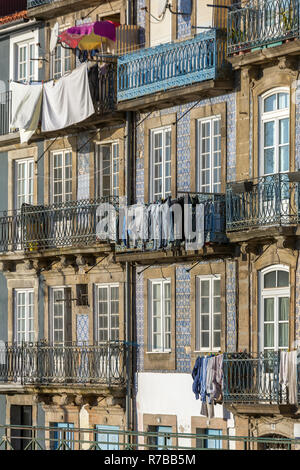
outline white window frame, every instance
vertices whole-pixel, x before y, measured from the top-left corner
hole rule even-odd
[[[35,341],[35,306],[34,289],[30,288],[21,289],[17,288],[13,291],[14,307],[14,341],[19,344],[24,341],[25,342],[31,342]],[[18,294],[25,294],[25,302],[24,306],[25,308],[25,330],[19,330],[18,325],[19,320],[18,315],[18,309],[20,308],[20,304],[18,302]],[[32,316],[29,316],[29,306],[32,306]],[[24,339],[19,339],[19,334],[24,335]],[[30,293],[32,296],[32,302],[31,305],[29,301],[30,297]],[[32,329],[30,329],[30,319],[32,322]]]
[[[259,272],[258,282],[259,302],[259,349],[262,353],[266,349],[276,351],[282,350],[286,350],[287,348],[278,346],[279,342],[279,329],[278,308],[278,299],[284,297],[290,297],[290,271],[288,266],[280,264],[270,266],[264,269]],[[274,347],[264,347],[264,299],[273,297],[275,301],[274,316],[274,338]],[[289,287],[264,288],[263,284],[265,275],[274,271],[284,271],[289,273]],[[289,314],[288,325],[288,332],[290,328],[289,322],[290,316]],[[286,321],[281,322],[286,324]],[[289,338],[289,332],[288,335]]]
[[[73,166],[73,158],[72,149],[64,149],[62,150],[58,150],[51,152],[50,157],[50,164],[51,176],[50,180],[51,188],[50,194],[51,198],[51,204],[55,203],[71,201],[73,197],[73,173],[74,175]],[[60,155],[58,154],[62,154],[62,175],[61,179],[54,179],[54,168],[60,168],[58,167],[54,167],[54,161],[55,155]],[[54,192],[55,186],[55,182],[61,181],[62,186],[61,201],[55,201],[55,196],[60,196]],[[71,154],[71,165],[67,165],[71,167],[71,178],[66,178],[65,171],[66,173],[66,154]],[[66,193],[66,183],[67,181],[71,182],[71,193]]]
[[[201,352],[217,352],[221,350],[221,343],[218,347],[213,346],[214,342],[214,332],[220,332],[220,344],[222,339],[222,322],[221,299],[221,275],[216,274],[214,275],[202,275],[196,276],[196,310],[195,308],[196,316],[196,351]],[[202,331],[201,324],[201,281],[209,281],[209,312],[204,314],[209,315],[209,330],[203,330],[209,332],[209,347],[202,347],[201,340],[201,335]],[[220,297],[220,312],[214,312],[214,297]],[[220,316],[220,329],[214,329],[214,325],[213,318],[216,314]],[[220,294],[216,296],[214,294],[214,281],[220,281]]]
[[[290,91],[288,87],[280,87],[268,91],[260,96],[259,101],[259,175],[262,176],[275,174],[280,173],[288,172],[289,168],[284,171],[280,171],[279,162],[279,121],[288,118],[289,120],[289,155],[291,142],[290,137]],[[265,173],[264,170],[264,124],[271,121],[275,122],[275,128],[274,139],[275,143],[274,147],[275,151],[274,162],[274,173]],[[268,98],[273,95],[277,95],[280,93],[287,93],[289,102],[288,107],[283,109],[274,111],[264,112],[264,101]],[[290,165],[290,157],[289,159],[289,167]]]
[[[96,173],[95,177],[96,189],[95,193],[97,197],[103,197],[103,176],[105,169],[103,165],[103,160],[101,157],[101,146],[106,146],[110,147],[110,196],[119,196],[120,178],[120,147],[119,140],[114,140],[112,141],[103,141],[95,143],[95,153],[96,159],[95,163]],[[116,186],[114,177],[116,177],[118,183]],[[116,151],[117,155],[115,158],[114,151]],[[115,172],[115,162],[117,169]]]
[[[14,161],[15,184],[14,199],[14,205],[15,209],[21,209],[22,204],[18,208],[18,199],[20,199],[20,195],[18,193],[18,182],[22,179],[18,177],[18,170],[21,165],[25,165],[25,174],[23,179],[24,181],[25,190],[23,196],[25,203],[29,204],[33,204],[34,198],[34,158],[28,158],[26,159],[18,159]],[[30,167],[30,163],[32,166],[32,174],[29,173]],[[32,192],[29,192],[30,184],[31,179]]]
[[[55,345],[64,345],[66,339],[65,337],[66,327],[65,323],[66,319],[66,307],[67,289],[72,289],[68,286],[51,286],[50,289],[50,342]],[[55,292],[61,292],[63,300],[60,302],[62,306],[62,315],[60,316],[62,319],[62,329],[56,329],[55,327],[54,302]],[[62,331],[63,335],[63,340],[60,342],[55,341],[54,338],[55,338],[54,333],[56,331]],[[68,307],[71,308],[71,305]]]
[[[19,79],[19,46],[26,46],[34,45],[34,59],[38,59],[38,54],[39,32],[37,28],[33,31],[25,32],[27,33],[22,32],[15,35],[10,38],[10,80],[14,81]],[[38,80],[38,60],[33,60],[33,75],[30,80]],[[29,81],[30,61],[30,57],[27,53],[27,76],[24,81]]]
[[[163,279],[152,279],[148,281],[148,296],[149,302],[148,307],[149,311],[148,318],[148,341],[149,345],[148,352],[155,353],[171,353],[172,331],[172,287],[171,278],[165,278]],[[161,298],[160,303],[161,307],[160,312],[161,346],[160,348],[154,348],[154,332],[153,299],[153,285],[160,285],[161,289]],[[170,285],[170,311],[169,315],[166,315],[165,306],[165,291],[164,287],[166,283]],[[165,329],[166,318],[170,318],[170,327],[169,331]],[[166,338],[168,334],[170,338],[170,349],[166,345]]]
[[[96,342],[98,343],[114,341],[118,341],[120,336],[120,283],[108,283],[102,284],[95,284],[95,330],[94,334]],[[99,329],[100,331],[99,322],[99,289],[102,288],[107,289],[107,320],[108,320],[107,324],[107,328],[100,328],[103,330],[107,330],[107,340],[101,341],[99,339]],[[117,316],[116,314],[112,314],[111,301],[112,303],[111,292],[111,288],[118,288],[118,324],[118,328],[112,326],[112,315]],[[118,331],[118,338],[112,338],[112,331]]]
[[[72,58],[71,51],[70,49],[59,44],[55,47],[55,49],[51,55],[51,75],[52,79],[56,80],[68,73],[71,72],[72,68]],[[60,63],[60,69],[57,73],[55,70],[57,62],[58,63]],[[59,49],[61,52],[61,56],[58,60],[57,55]],[[67,67],[67,63],[69,63],[69,68]]]
[[[152,201],[157,200],[161,198],[163,199],[172,194],[172,130],[171,126],[165,126],[160,128],[151,129],[150,134],[150,167],[149,176],[150,200]],[[162,133],[162,174],[160,178],[156,178],[155,177],[155,161],[154,152],[155,134]],[[165,172],[166,162],[166,133],[170,131],[170,175],[166,176]],[[162,189],[161,193],[155,193],[155,181],[158,179],[162,179]],[[166,193],[166,178],[170,179],[170,191]]]
[[[221,129],[221,115],[213,115],[213,116],[202,118],[197,120],[197,141],[196,145],[197,151],[196,164],[197,172],[197,191],[207,193],[221,193],[222,174],[221,172],[222,168]],[[208,123],[209,123],[210,127],[210,136],[205,138],[209,139],[210,144],[209,161],[209,169],[210,175],[208,184],[202,184],[202,176],[203,172],[208,170],[208,168],[203,168],[203,161],[202,142],[203,138],[202,131],[202,125]],[[219,123],[220,132],[218,135],[220,148],[216,151],[214,141],[215,135],[213,131],[214,127],[214,123],[218,121]],[[219,156],[220,165],[214,166],[214,157],[217,152]],[[214,180],[214,169],[219,169],[219,179],[216,183]],[[218,191],[213,187],[218,184]],[[206,185],[209,188],[205,188]]]

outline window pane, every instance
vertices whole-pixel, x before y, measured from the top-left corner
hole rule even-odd
[[[279,326],[279,347],[288,348],[289,341],[288,340],[288,332],[289,328],[288,327],[288,323],[280,323]]]
[[[277,105],[276,101],[277,95],[275,94],[269,97],[264,100],[264,112],[268,112],[276,110]]]
[[[287,93],[279,93],[278,96],[278,108],[280,109],[284,109],[289,107],[289,94]]]
[[[207,332],[202,332],[201,335],[201,347],[204,348],[209,348],[209,333]]]
[[[287,297],[283,297],[285,298],[279,298],[279,321],[288,321],[289,315],[289,298]]]
[[[267,298],[265,299],[264,300],[264,320],[265,322],[270,321],[274,321],[274,298]]]
[[[287,271],[278,271],[278,287],[288,287],[289,285],[289,272]]]
[[[272,288],[276,287],[276,271],[273,271],[264,275],[264,288]]]
[[[264,327],[264,347],[274,347],[274,324],[265,324]]]
[[[274,121],[272,121],[264,124],[264,147],[272,147],[274,144]]]

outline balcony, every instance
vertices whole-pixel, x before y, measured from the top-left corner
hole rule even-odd
[[[197,205],[203,205],[204,217],[204,231],[203,238],[204,246],[213,252],[216,249],[222,250],[222,245],[226,245],[228,241],[225,232],[225,195],[217,193],[181,193],[186,195],[170,201],[170,215],[165,213],[163,207],[163,201],[157,201],[153,204],[142,204],[129,207],[129,211],[132,209],[143,212],[143,228],[135,227],[134,220],[139,216],[137,212],[130,212],[128,216],[121,207],[120,210],[120,227],[123,227],[122,240],[116,247],[116,252],[134,256],[140,252],[146,256],[158,256],[154,254],[160,251],[172,253],[175,249],[176,253],[200,249],[187,236],[191,230],[195,232],[199,230],[199,221],[196,210]],[[151,211],[151,207],[156,206],[158,203],[158,211],[157,218]],[[127,228],[124,232],[124,227]]]
[[[55,204],[47,206],[35,206],[24,204],[20,211],[3,212],[0,217],[0,253],[4,253],[14,251],[23,251],[27,253],[31,253],[48,250],[54,250],[71,247],[84,247],[93,246],[114,241],[107,238],[106,240],[100,239],[97,235],[97,225],[101,220],[97,212],[98,207],[102,204],[111,204],[111,207],[117,210],[118,206],[118,196],[109,196],[91,200],[88,199]],[[107,215],[111,224],[115,223],[115,214]]]
[[[225,353],[223,365],[224,373],[224,389],[223,398],[225,403],[230,404],[234,404],[289,405],[288,395],[288,387],[279,383],[280,352],[276,351],[270,351],[262,353]],[[300,398],[300,368],[298,364],[297,369],[297,387],[298,401]]]
[[[119,107],[125,106],[127,100],[134,100],[162,92],[162,98],[171,100],[171,105],[180,98],[191,99],[191,93],[199,98],[200,89],[189,90],[189,96],[185,96],[188,90],[173,93],[172,97],[164,96],[167,92],[172,91],[179,87],[204,83],[202,93],[211,94],[217,94],[217,84],[213,85],[209,82],[221,79],[220,88],[229,90],[233,85],[226,80],[228,76],[228,69],[225,63],[225,40],[218,38],[215,29],[206,33],[202,33],[189,40],[159,45],[155,47],[147,48],[131,54],[124,55],[118,59],[118,75],[117,96]],[[155,96],[155,107],[160,99]],[[153,103],[153,95],[148,101]],[[128,106],[136,106],[131,101]]]
[[[255,179],[232,183],[227,184],[226,207],[226,232],[248,231],[252,233],[256,229],[269,229],[273,227],[275,231],[279,228],[288,232],[295,230],[300,218],[300,197],[300,172],[282,173],[260,177]]]
[[[229,56],[244,51],[252,51],[258,48],[269,47],[279,45],[286,41],[299,37],[299,0],[273,0],[269,1],[253,0],[248,0],[232,6],[228,14],[227,41],[227,52]]]
[[[46,386],[54,385],[58,386],[83,385],[121,385],[125,383],[126,375],[125,371],[127,347],[123,342],[113,342],[94,345],[76,345],[72,344],[62,345],[53,345],[41,342],[37,343],[7,344],[0,349],[0,384],[10,384]]]

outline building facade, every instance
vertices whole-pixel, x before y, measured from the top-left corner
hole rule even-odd
[[[161,2],[157,0],[115,1],[108,2],[28,0],[2,12],[0,22],[0,146],[1,210],[0,339],[3,343],[0,392],[0,424],[24,424],[57,427],[57,433],[69,435],[73,428],[90,428],[96,439],[103,431],[129,430],[201,434],[209,436],[279,436],[297,439],[300,431],[296,405],[289,400],[289,390],[279,379],[280,351],[297,350],[299,331],[299,265],[298,261],[299,175],[299,0],[250,0],[234,6],[230,0],[215,0],[210,7],[205,0]],[[59,43],[52,46],[53,34],[74,26],[108,19],[118,25],[115,46],[102,45],[92,58],[97,66],[97,93],[93,94],[95,113],[86,120],[50,133],[38,128],[27,144],[21,144],[19,131],[11,127],[12,82],[46,82],[59,79],[78,67],[83,55]],[[168,201],[182,206],[198,203],[202,207],[203,238],[201,246],[190,246],[186,237],[175,241],[169,233],[158,242],[133,240],[122,229],[122,205],[148,207]],[[224,394],[214,407],[214,416],[206,417],[192,391],[191,372],[198,356],[223,353]],[[97,236],[97,207],[108,202],[118,213],[120,239],[100,240]],[[209,445],[239,448],[239,443],[209,440]],[[164,444],[177,445],[167,437]]]

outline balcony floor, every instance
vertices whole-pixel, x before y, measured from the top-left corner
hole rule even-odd
[[[233,55],[227,57],[227,61],[231,63],[234,69],[239,69],[244,66],[253,65],[274,61],[274,59],[279,59],[281,57],[289,55],[294,56],[298,56],[300,49],[300,39],[294,39],[285,42],[281,45],[276,46],[272,47],[263,47],[260,49],[251,51],[243,52]]]
[[[143,111],[147,112],[195,101],[202,99],[216,97],[231,92],[234,87],[233,79],[218,79],[214,80],[209,80],[191,85],[181,87],[173,88],[172,89],[137,98],[119,102],[117,106],[118,111]]]

